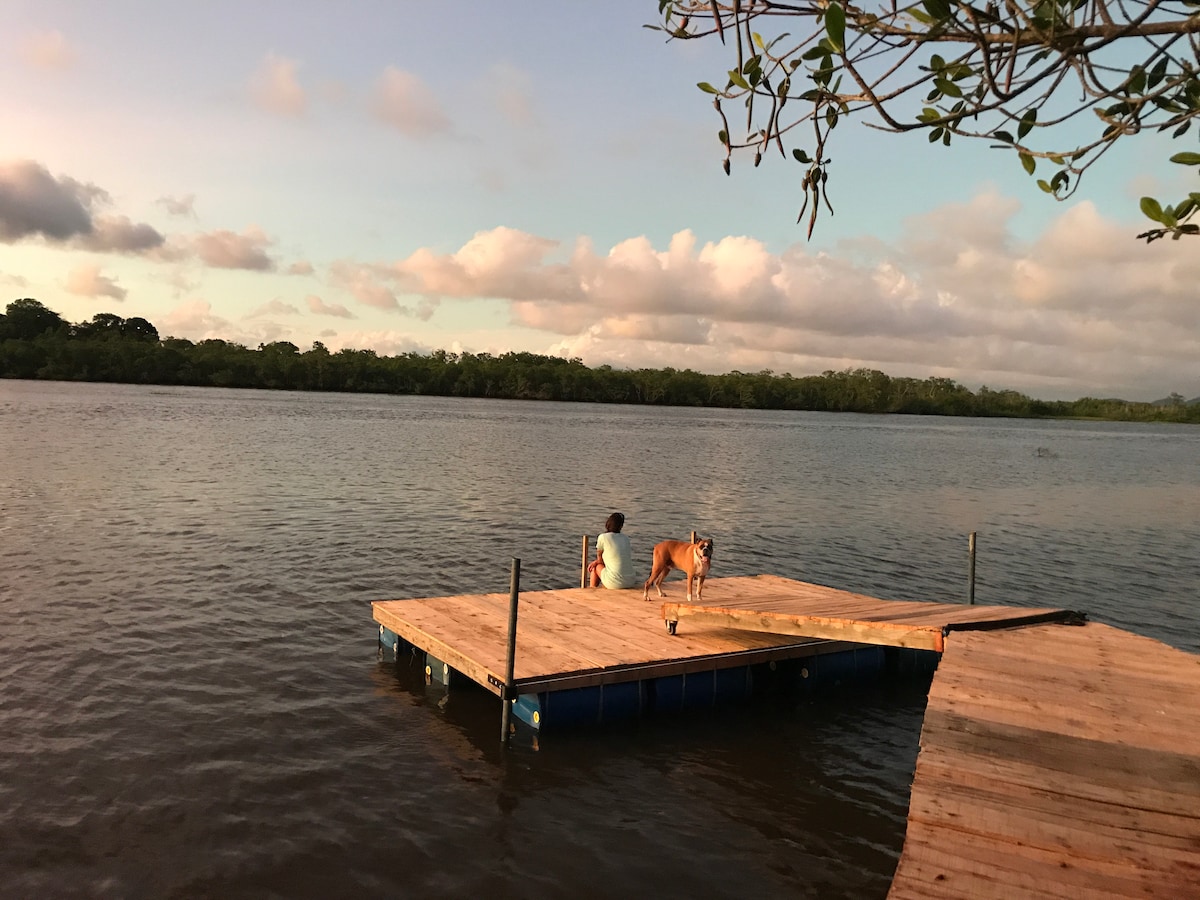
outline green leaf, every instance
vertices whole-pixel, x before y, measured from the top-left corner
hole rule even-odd
[[[931,130],[929,137],[929,142],[933,143],[940,139],[942,135],[943,131],[943,127],[939,127]]]
[[[1031,175],[1034,173],[1036,166],[1036,161],[1033,156],[1027,153],[1019,153],[1022,165],[1026,172]]]
[[[926,11],[936,20],[944,20],[949,18],[951,14],[951,8],[948,0],[924,0],[923,5]]]
[[[1131,70],[1128,91],[1134,94],[1140,94],[1144,92],[1146,86],[1147,74],[1142,66],[1136,65]]]
[[[1032,107],[1025,112],[1020,121],[1018,128],[1018,138],[1024,138],[1032,129],[1037,119],[1037,109]]]
[[[808,164],[812,162],[811,158],[807,154],[804,150],[796,148],[792,151],[794,159],[804,164]]]
[[[750,86],[743,76],[736,68],[728,72],[730,82],[734,85],[748,90]]]
[[[1043,179],[1039,179],[1037,182],[1038,187],[1045,193],[1054,193],[1053,189],[1049,183]]]
[[[1200,153],[1192,152],[1182,152],[1174,155],[1170,158],[1170,162],[1186,165],[1200,165]]]
[[[827,36],[830,44],[835,51],[839,53],[843,52],[845,48],[845,11],[839,3],[834,2],[829,5],[825,13],[825,23]]]
[[[1162,222],[1163,212],[1161,206],[1157,200],[1151,197],[1143,197],[1140,201],[1140,208],[1144,215],[1156,222]]]
[[[1014,143],[1014,138],[1008,131],[998,130],[993,133],[994,137],[1007,143]]]
[[[943,79],[938,79],[935,83],[939,89],[947,96],[955,98],[963,98],[963,92],[957,85],[950,81]]]
[[[707,82],[701,82],[697,84],[698,88],[707,93],[714,94],[720,93],[717,89]]]

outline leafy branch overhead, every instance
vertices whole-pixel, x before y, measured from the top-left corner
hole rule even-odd
[[[753,152],[755,167],[772,150],[803,164],[801,221],[807,214],[810,239],[821,208],[833,213],[828,194],[831,138],[840,121],[861,115],[868,126],[890,132],[926,131],[930,142],[949,146],[955,138],[981,139],[1010,152],[1044,192],[1060,200],[1073,196],[1084,173],[1120,140],[1146,131],[1168,132],[1173,139],[1183,139],[1200,113],[1200,0],[931,0],[867,9],[842,0],[727,0],[658,0],[662,25],[647,25],[679,40],[715,37],[737,54],[724,82],[700,82],[699,89],[713,96],[728,175],[734,151]],[[1157,226],[1138,236],[1147,240],[1200,234],[1200,192],[1192,192],[1172,205],[1144,197],[1140,208]],[[1200,152],[1179,152],[1169,161],[1200,169]],[[732,130],[729,111],[744,106],[744,132]],[[798,37],[780,29],[788,22],[806,23]]]

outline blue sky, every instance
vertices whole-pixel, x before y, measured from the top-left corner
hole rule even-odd
[[[1171,200],[1188,188],[1189,170],[1161,163],[1175,148],[1153,137],[1122,145],[1090,172],[1076,198],[1059,204],[1040,192],[1013,156],[981,146],[930,147],[923,134],[895,137],[849,122],[838,129],[830,187],[837,215],[821,220],[811,243],[797,223],[801,167],[791,161],[735,159],[732,178],[721,174],[716,117],[696,81],[721,82],[731,60],[716,41],[667,44],[643,25],[657,20],[654,0],[597,4],[354,2],[39,2],[6,3],[0,75],[7,119],[0,140],[0,302],[31,295],[73,322],[104,312],[148,318],[164,336],[231,339],[253,346],[275,340],[397,352],[526,350],[579,357],[589,365],[812,373],[865,365],[895,376],[940,377],[1045,397],[1200,395],[1200,240],[1141,244],[1137,197],[1152,192]]]

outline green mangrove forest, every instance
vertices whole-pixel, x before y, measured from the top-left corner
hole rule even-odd
[[[314,391],[357,392],[630,404],[960,416],[1088,419],[1200,423],[1200,404],[1177,395],[1152,403],[1086,397],[1075,401],[1042,401],[1011,390],[969,389],[951,379],[894,377],[864,368],[799,377],[767,371],[713,375],[671,368],[627,370],[586,366],[579,360],[519,352],[491,355],[439,351],[382,356],[370,350],[345,349],[332,353],[318,341],[305,352],[286,340],[250,347],[216,338],[197,342],[161,335],[145,318],[99,313],[86,323],[71,324],[36,300],[26,298],[11,302],[0,319],[0,378]]]

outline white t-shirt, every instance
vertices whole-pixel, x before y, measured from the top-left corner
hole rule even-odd
[[[638,586],[638,582],[629,539],[625,534],[617,532],[606,532],[598,536],[596,546],[601,553],[604,566],[600,576],[602,585],[610,589],[629,589]]]

